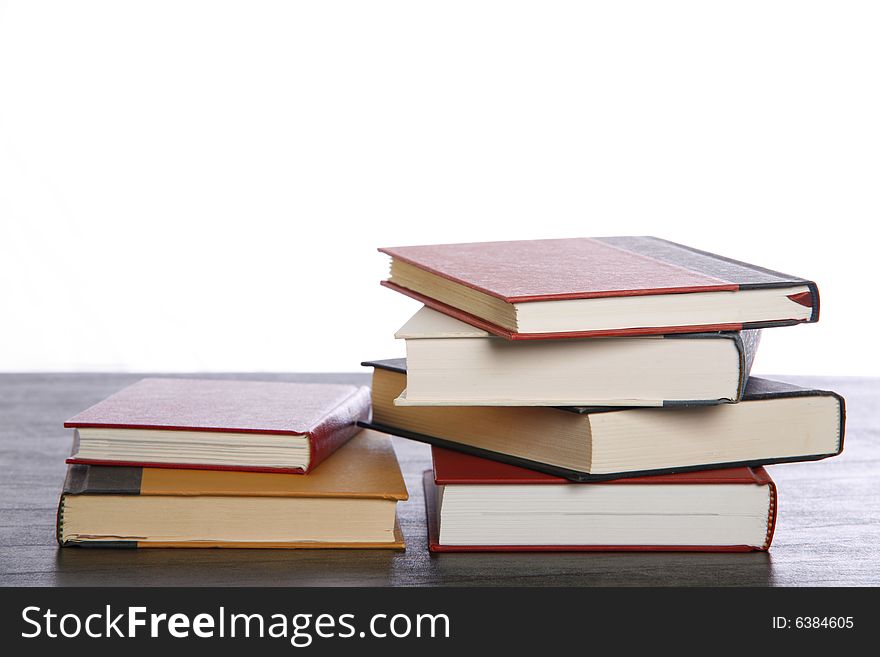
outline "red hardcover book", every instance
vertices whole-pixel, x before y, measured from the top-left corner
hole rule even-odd
[[[432,448],[434,471],[425,471],[424,479],[430,551],[435,552],[492,551],[702,551],[735,552],[769,549],[774,533],[777,509],[777,490],[765,469],[745,467],[630,478],[597,483],[573,483],[563,478],[436,447]]]
[[[74,453],[67,463],[78,464],[304,473],[311,470],[356,434],[358,421],[367,421],[370,416],[369,388],[348,385],[250,381],[151,378],[142,380],[105,399],[65,422],[64,426],[76,429]]]
[[[390,278],[381,284],[420,301],[426,305],[499,336],[515,339],[641,335],[760,328],[818,321],[819,293],[814,282],[652,237],[604,237],[396,247],[378,249],[392,258]]]

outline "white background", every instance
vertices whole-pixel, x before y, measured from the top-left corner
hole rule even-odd
[[[821,323],[767,331],[755,368],[758,372],[880,375],[876,332],[880,196],[880,4],[873,2],[602,2],[186,2],[30,2],[0,2],[0,370],[346,371],[365,359],[403,355],[391,334],[419,305],[378,286],[388,263],[374,248],[400,244],[623,234],[654,234],[818,281],[822,297]]]

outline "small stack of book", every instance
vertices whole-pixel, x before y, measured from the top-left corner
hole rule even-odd
[[[369,419],[370,401],[368,388],[344,385],[155,378],[141,380],[70,419],[64,426],[75,429],[73,450],[57,513],[57,540],[62,546],[125,547],[404,548],[403,538],[397,522],[396,505],[408,495],[389,436],[358,428],[357,421]]]
[[[391,277],[382,284],[425,304],[395,335],[406,342],[406,359],[373,361],[373,420],[363,426],[433,444],[434,470],[424,476],[431,551],[507,550],[767,550],[772,540],[778,509],[776,487],[763,466],[776,463],[817,460],[842,452],[846,411],[841,395],[749,376],[761,329],[818,321],[819,297],[813,282],[652,237],[616,237],[415,246],[379,249],[391,257]]]

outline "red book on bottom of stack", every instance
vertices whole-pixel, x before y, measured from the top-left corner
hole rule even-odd
[[[769,549],[776,521],[777,497],[775,484],[763,468],[732,468],[613,480],[599,483],[574,483],[562,478],[436,447],[432,448],[434,471],[426,471],[424,477],[430,551],[437,552],[498,551],[682,551],[737,552]]]

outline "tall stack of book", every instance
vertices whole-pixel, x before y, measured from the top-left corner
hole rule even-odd
[[[64,423],[75,430],[74,447],[58,508],[56,537],[63,547],[127,547],[404,548],[404,543],[396,518],[396,502],[407,499],[407,491],[389,437],[357,427],[357,421],[369,419],[369,392],[366,387],[299,383],[147,378],[118,392]]]
[[[771,544],[778,508],[776,487],[763,465],[816,460],[839,454],[844,446],[844,400],[837,394],[749,376],[761,329],[818,321],[819,295],[813,282],[652,237],[614,237],[415,246],[379,249],[391,257],[391,277],[381,284],[425,304],[395,335],[406,342],[406,359],[373,361],[373,420],[364,426],[432,444],[434,467],[425,477],[430,545],[432,551],[511,550],[766,550]]]

